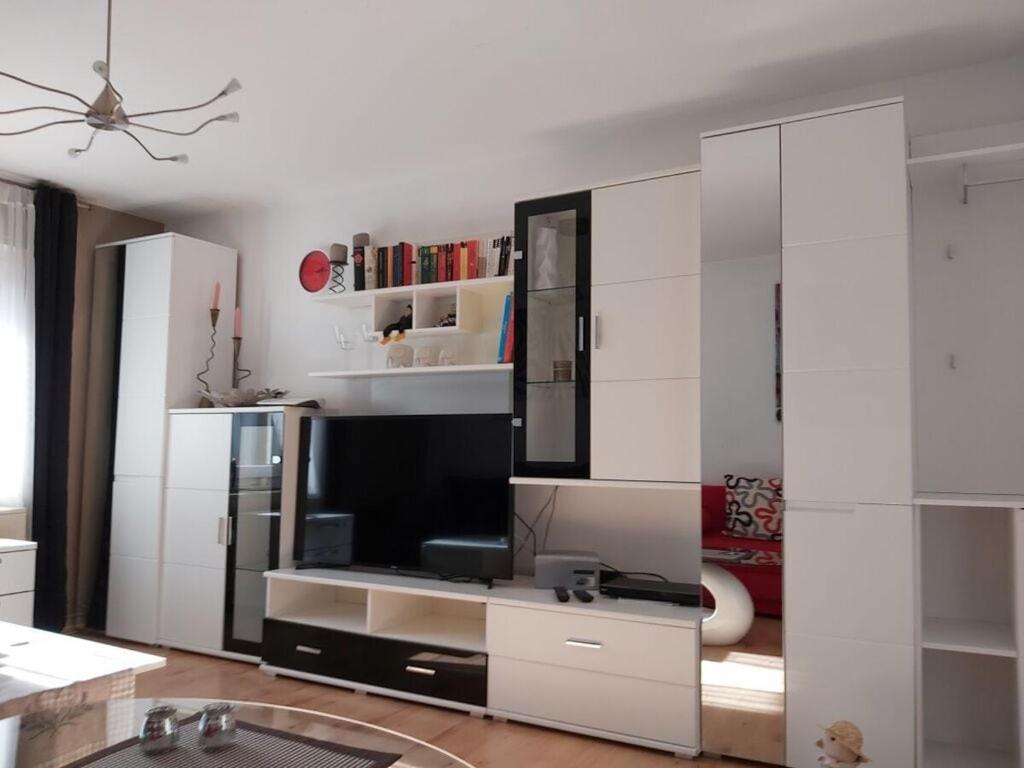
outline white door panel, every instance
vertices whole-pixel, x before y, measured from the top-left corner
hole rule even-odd
[[[591,381],[685,378],[695,378],[700,376],[700,276],[692,276],[643,281],[593,287],[591,295],[591,308],[593,327],[591,335]]]
[[[230,473],[232,418],[231,414],[173,414],[170,419],[168,454],[167,483],[169,488],[227,490],[230,482]]]

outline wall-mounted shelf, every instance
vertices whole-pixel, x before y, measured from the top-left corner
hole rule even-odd
[[[511,373],[513,367],[511,363],[439,366],[383,369],[377,370],[362,370],[311,372],[307,375],[314,378],[348,379],[353,378],[402,377],[432,375],[431,376],[482,373]]]
[[[509,483],[515,485],[556,486],[602,488],[614,488],[638,490],[667,490],[700,492],[702,486],[698,483],[645,481],[607,480],[576,478],[518,477],[509,477]]]
[[[1014,143],[939,154],[921,156],[908,159],[907,166],[912,185],[940,181],[944,179],[954,179],[963,188],[963,202],[967,203],[967,191],[970,187],[1024,180],[1024,143]]]
[[[359,291],[350,291],[340,294],[321,293],[313,297],[315,301],[354,308],[371,306],[374,299],[379,298],[387,299],[409,297],[417,294],[421,296],[452,293],[457,289],[468,291],[481,291],[492,290],[496,287],[511,291],[514,278],[510,275],[498,277],[430,283]]]
[[[913,497],[916,505],[965,507],[972,508],[1024,508],[1024,496],[1011,494],[981,494],[937,493],[920,492]]]
[[[999,656],[1013,658],[1017,657],[1013,628],[1009,623],[945,618],[924,617],[921,646],[926,649]]]

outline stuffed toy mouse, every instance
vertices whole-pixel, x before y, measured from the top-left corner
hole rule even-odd
[[[826,728],[823,727],[824,736],[816,742],[816,746],[823,751],[824,755],[818,758],[818,762],[825,766],[843,768],[862,765],[870,762],[869,758],[863,754],[863,737],[859,727],[848,721],[837,721]]]

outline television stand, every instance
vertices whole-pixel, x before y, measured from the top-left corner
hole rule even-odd
[[[349,570],[286,569],[268,572],[262,667],[265,672],[425,703],[611,739],[690,756],[699,754],[699,713],[700,609],[598,596],[591,602],[559,603],[550,590],[535,590],[529,582],[474,583]]]

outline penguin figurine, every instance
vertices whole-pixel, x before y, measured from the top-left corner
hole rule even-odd
[[[412,327],[412,321],[413,313],[411,304],[408,304],[397,322],[390,324],[384,328],[382,332],[381,345],[385,345],[392,341],[402,341],[405,337],[405,331]]]

